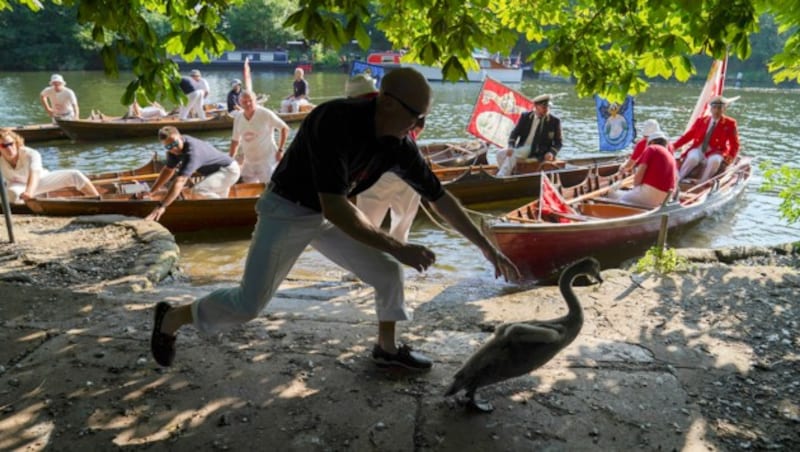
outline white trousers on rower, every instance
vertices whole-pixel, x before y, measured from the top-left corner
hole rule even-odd
[[[201,119],[205,119],[206,117],[203,107],[203,100],[205,91],[201,90],[195,90],[187,95],[187,105],[180,107],[180,120],[186,120],[191,117],[195,117]]]
[[[608,197],[617,200],[639,206],[644,206],[652,208],[660,206],[667,197],[669,193],[646,184],[641,184],[629,190],[619,190],[608,193]]]
[[[203,180],[192,187],[193,193],[204,198],[228,198],[230,187],[236,183],[240,176],[240,168],[237,162],[233,161],[230,165],[221,168],[217,171],[205,177]]]
[[[719,169],[723,161],[723,156],[719,154],[713,154],[710,156],[706,157],[703,151],[699,148],[694,148],[687,154],[686,158],[681,167],[679,173],[678,180],[682,180],[686,178],[698,164],[703,164],[703,172],[698,182],[703,182],[711,178]]]
[[[41,175],[36,191],[32,196],[37,196],[48,192],[71,187],[75,187],[79,190],[83,189],[90,182],[87,177],[77,170],[56,170],[45,172]],[[8,184],[9,201],[11,203],[24,204],[23,200],[19,198],[21,194],[25,192],[27,185],[27,183],[12,183]]]
[[[376,227],[380,228],[388,210],[391,216],[389,235],[403,243],[407,243],[410,229],[419,207],[421,196],[395,173],[386,171],[374,185],[357,197],[357,206],[369,219]]]
[[[411,313],[404,308],[403,277],[403,266],[390,255],[355,240],[323,218],[322,214],[266,191],[259,199],[256,206],[258,217],[245,265],[243,277],[238,287],[217,290],[194,302],[192,306],[194,324],[203,334],[211,334],[244,323],[258,316],[274,295],[301,253],[309,244],[338,265],[353,273],[360,279],[375,288],[376,311],[379,321],[402,321],[411,319]]]

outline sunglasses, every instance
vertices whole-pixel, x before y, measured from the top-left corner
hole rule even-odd
[[[16,142],[11,141],[13,142],[4,142],[1,144],[0,145],[4,148],[9,148],[16,144],[14,143]]]
[[[421,112],[414,108],[410,106],[398,97],[388,92],[384,92],[383,94],[393,99],[399,103],[402,107],[414,117],[419,120],[424,120],[426,114],[423,112]]]
[[[171,142],[163,145],[166,150],[168,151],[173,149],[179,146],[179,144],[177,140],[175,140]]]

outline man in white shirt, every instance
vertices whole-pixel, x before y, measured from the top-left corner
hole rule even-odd
[[[235,116],[229,154],[239,162],[241,167],[241,177],[244,182],[269,182],[273,171],[282,157],[283,150],[288,137],[289,127],[276,113],[264,107],[256,105],[256,96],[252,91],[243,90],[239,99],[242,111]],[[276,146],[275,137],[276,130],[280,135],[279,142]]]
[[[50,85],[40,93],[40,100],[48,115],[52,118],[54,123],[56,119],[79,119],[79,107],[75,93],[70,89],[66,87],[66,83],[60,74],[52,74],[50,81]]]

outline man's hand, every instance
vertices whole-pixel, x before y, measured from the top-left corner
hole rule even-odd
[[[506,282],[511,282],[518,281],[522,278],[520,272],[516,266],[502,253],[495,247],[491,247],[492,248],[483,251],[485,256],[493,265],[495,269],[495,278],[502,276]]]
[[[160,206],[156,207],[145,219],[148,220],[158,221],[164,213],[166,209],[164,206]]]
[[[21,199],[25,201],[35,198],[29,192],[25,191],[18,197]]]
[[[400,262],[413,268],[420,272],[424,272],[427,268],[435,262],[436,257],[433,251],[422,245],[410,244],[406,244],[392,254]]]
[[[508,158],[509,157],[513,156],[514,152],[514,149],[510,147],[505,150],[505,153]]]

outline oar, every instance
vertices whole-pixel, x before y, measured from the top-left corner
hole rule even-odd
[[[92,183],[96,185],[101,184],[105,184],[119,182],[124,182],[146,180],[152,180],[157,178],[160,173],[149,173],[151,174],[146,174],[126,176],[105,179],[91,180]]]
[[[570,205],[592,198],[597,197],[606,193],[618,187],[627,186],[633,183],[634,178],[633,174],[624,179],[617,185],[616,183],[596,190],[574,198],[566,201]]]

